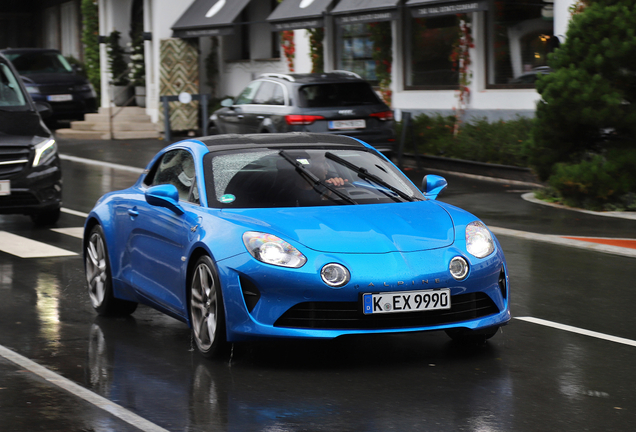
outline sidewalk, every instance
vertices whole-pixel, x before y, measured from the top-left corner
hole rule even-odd
[[[425,173],[437,173],[447,178],[449,186],[440,196],[440,200],[470,211],[486,222],[495,234],[519,237],[627,256],[636,257],[636,212],[610,212],[604,213],[573,209],[536,200],[530,192],[540,186],[524,177],[517,179],[492,177],[494,171],[486,164],[471,165],[467,172],[453,172],[446,170],[444,165],[440,169],[432,168],[429,161],[428,167],[419,171],[412,166],[405,167],[405,173],[419,186]],[[152,139],[122,140],[84,140],[58,139],[60,154],[77,158],[94,160],[143,169],[155,154],[170,143],[162,140]],[[189,137],[174,137],[173,143]]]

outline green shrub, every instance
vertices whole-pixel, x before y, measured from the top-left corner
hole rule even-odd
[[[474,119],[462,125],[457,136],[452,135],[455,121],[455,116],[428,116],[423,114],[416,117],[413,121],[413,132],[419,153],[481,162],[510,165],[523,167],[527,166],[527,157],[525,151],[532,123],[531,119],[520,117],[511,121],[498,121],[490,123],[486,118]],[[398,130],[398,137],[401,138],[401,124]],[[407,152],[412,149],[407,145]]]
[[[97,99],[99,104],[101,87],[101,80],[100,57],[98,35],[99,37],[99,29],[98,6],[97,2],[93,0],[82,0],[81,4],[82,22],[82,41],[84,48],[84,61],[86,74],[90,82],[93,86],[98,96]]]
[[[633,171],[636,166],[636,148],[622,148],[609,150],[605,155],[597,154],[592,154],[578,163],[560,163],[555,166],[554,173],[549,180],[549,184],[563,198],[563,203],[570,206],[587,208],[595,210],[622,209],[630,210],[634,205],[634,196],[636,192],[636,178]]]

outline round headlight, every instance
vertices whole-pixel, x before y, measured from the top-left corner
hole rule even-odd
[[[247,249],[253,257],[262,262],[274,265],[292,268],[300,268],[306,263],[307,259],[303,254],[287,242],[273,235],[264,233],[252,232],[246,232],[243,236],[243,241]]]
[[[478,220],[467,225],[465,234],[467,251],[472,255],[478,258],[483,258],[491,254],[494,250],[494,243],[490,232],[483,223]]]
[[[469,268],[467,261],[463,257],[457,256],[452,258],[449,265],[449,269],[452,276],[457,280],[463,280],[467,276]]]
[[[339,264],[334,263],[330,263],[323,266],[321,272],[321,276],[323,281],[328,285],[332,287],[340,287],[345,285],[350,279],[350,274],[346,267]]]

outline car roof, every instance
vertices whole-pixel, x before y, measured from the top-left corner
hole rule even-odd
[[[7,48],[2,50],[1,48],[0,53],[7,54],[15,54],[36,53],[40,52],[42,53],[51,52],[56,53],[60,53],[60,51],[56,49],[44,48]]]
[[[287,74],[269,73],[261,74],[257,79],[276,79],[292,83],[301,84],[333,83],[352,82],[367,82],[358,75],[354,73],[345,71],[334,71],[336,72],[322,73],[293,73]]]
[[[321,134],[298,132],[291,132],[287,133],[278,133],[248,134],[244,135],[236,134],[218,135],[203,137],[198,140],[207,146],[210,152],[214,152],[239,149],[252,149],[276,147],[299,147],[334,146],[359,149],[366,149],[368,148],[355,139],[343,135]]]

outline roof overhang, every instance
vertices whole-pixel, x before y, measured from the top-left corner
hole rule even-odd
[[[299,29],[324,27],[324,16],[333,1],[334,0],[283,0],[269,16],[267,20],[271,25],[273,31],[281,31]]]
[[[388,21],[397,19],[398,13],[398,4],[401,0],[341,0],[335,8],[331,12],[335,17],[337,23],[342,25],[359,23]]]
[[[411,11],[412,16],[416,18],[423,18],[447,15],[450,15],[483,11],[488,10],[488,4],[487,0],[465,0],[461,1],[453,0],[448,1],[432,0],[409,0],[406,5]]]
[[[251,0],[195,0],[191,5],[181,16],[172,27],[174,37],[185,38],[225,35],[233,34],[237,18]]]

